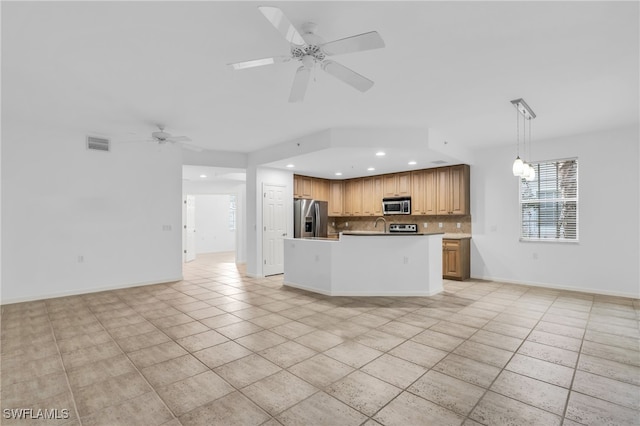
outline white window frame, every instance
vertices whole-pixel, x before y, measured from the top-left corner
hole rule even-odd
[[[534,180],[529,182],[524,178],[520,178],[518,186],[519,198],[519,210],[518,208],[520,227],[520,242],[541,242],[564,243],[579,243],[579,162],[577,157],[567,158],[541,161],[529,163],[536,168],[536,176]],[[575,227],[575,238],[543,237],[533,237],[525,235],[525,228],[523,209],[523,205],[539,202],[551,203],[562,202],[568,202],[575,201],[576,208]],[[523,199],[523,185],[529,185],[539,183],[539,178],[538,173],[539,169],[539,165],[548,164],[556,164],[565,161],[575,161],[577,166],[575,175],[576,189],[575,198],[551,198]]]

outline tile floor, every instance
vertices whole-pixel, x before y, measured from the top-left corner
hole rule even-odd
[[[445,282],[445,293],[430,298],[373,298],[327,297],[281,286],[282,276],[248,280],[227,255],[209,255],[186,266],[183,282],[148,286],[2,306],[1,387],[2,424],[163,425],[444,425],[453,424],[532,425],[640,425],[640,300],[476,281]],[[68,419],[13,420],[8,410],[23,408],[27,417],[45,416],[38,408]]]

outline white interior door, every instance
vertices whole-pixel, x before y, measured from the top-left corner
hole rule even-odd
[[[195,227],[195,195],[186,195],[184,202],[184,254],[184,262],[189,262],[195,260],[196,255],[195,242],[196,244],[195,235],[196,230]]]
[[[286,235],[286,210],[284,194],[285,190],[285,186],[271,185],[263,184],[263,275],[266,276],[284,273],[283,246],[283,239]]]

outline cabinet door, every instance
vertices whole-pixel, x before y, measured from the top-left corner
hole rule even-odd
[[[425,191],[425,195],[424,206],[426,215],[437,215],[437,173],[435,169],[430,169],[425,171],[424,170]]]
[[[383,175],[383,197],[391,197],[396,196],[397,192],[397,175],[395,174]]]
[[[362,178],[362,209],[363,215],[368,216],[372,216],[375,214],[374,209],[374,180],[373,176],[368,178]]]
[[[469,214],[469,167],[465,165],[460,165],[458,166],[453,166],[449,168],[449,192],[450,190],[449,210],[450,214],[463,215]]]
[[[329,202],[328,207],[330,216],[343,216],[343,181],[331,181],[329,185]]]
[[[436,206],[436,213],[439,215],[446,215],[450,212],[449,208],[450,192],[450,178],[449,167],[445,167],[436,169],[436,183],[437,187]]]
[[[329,182],[324,179],[313,179],[312,186],[312,195],[314,200],[325,201],[329,201]]]
[[[373,204],[374,208],[373,209],[374,215],[379,216],[383,214],[382,204],[383,192],[383,180],[381,176],[377,176],[373,178]]]
[[[353,216],[361,216],[363,213],[363,182],[361,178],[351,180],[351,191],[350,195],[351,199],[351,208]]]
[[[443,240],[443,276],[449,278],[461,278],[460,255],[460,250],[459,241],[453,240]]]
[[[411,196],[411,175],[410,171],[405,173],[398,173],[396,176],[396,196]]]
[[[425,175],[426,175],[424,171],[415,171],[411,172],[412,184],[412,188],[411,192],[412,196],[411,203],[412,210],[412,214],[417,215],[421,215],[426,214],[425,203],[425,197],[426,193],[425,188]]]
[[[301,181],[300,176],[296,175],[293,175],[293,182],[294,186],[293,193],[294,198],[302,198],[301,195]]]
[[[299,189],[301,197],[311,199],[313,196],[313,178],[306,176],[300,176],[300,185]]]

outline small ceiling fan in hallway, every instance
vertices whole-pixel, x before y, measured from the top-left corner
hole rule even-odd
[[[337,55],[375,49],[385,47],[384,41],[376,31],[369,32],[325,43],[322,38],[315,33],[316,27],[315,23],[305,23],[302,27],[302,35],[278,7],[257,7],[267,19],[290,44],[290,56],[276,56],[228,64],[235,70],[239,70],[278,63],[288,62],[293,60],[301,62],[301,66],[297,69],[288,102],[300,102],[304,99],[312,69],[318,64],[322,70],[360,91],[365,92],[373,86],[374,82],[339,63],[327,58]]]

